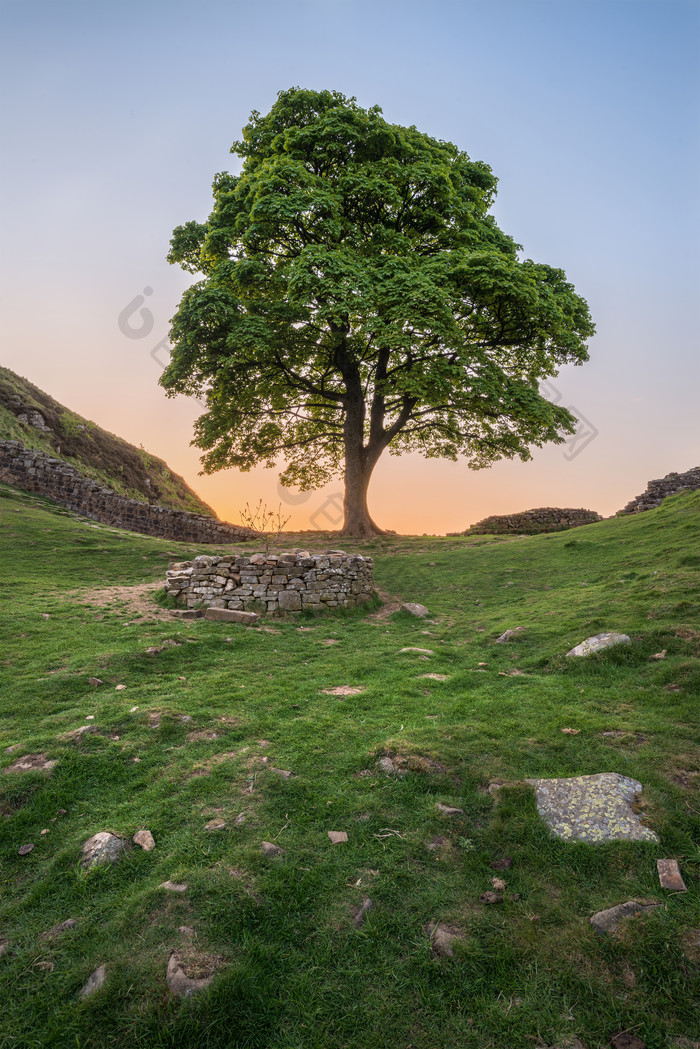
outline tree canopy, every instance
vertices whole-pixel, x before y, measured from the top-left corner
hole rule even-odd
[[[504,457],[530,459],[530,447],[561,441],[575,429],[572,415],[539,395],[538,384],[568,362],[579,364],[588,359],[585,341],[595,332],[587,305],[559,269],[520,257],[521,247],[500,230],[490,212],[498,183],[489,166],[415,128],[388,124],[378,107],[366,109],[335,91],[283,90],[266,116],[255,111],[231,151],[243,160],[240,174],[218,173],[213,182],[214,207],[206,223],[190,222],[175,229],[168,258],[201,278],[184,293],[171,327],[173,354],[160,382],[168,392],[205,396],[207,406],[195,426],[195,444],[202,449],[204,472],[285,462],[281,482],[307,489],[321,486],[342,470],[345,481],[345,533],[363,535],[378,531],[367,510],[367,490],[372,471],[382,452],[418,451],[428,457],[463,458],[476,469]]]

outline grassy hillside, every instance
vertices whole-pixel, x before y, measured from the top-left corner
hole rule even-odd
[[[42,451],[70,462],[86,476],[106,485],[121,494],[141,501],[216,517],[213,510],[204,503],[180,476],[173,473],[164,461],[107,432],[94,423],[72,412],[26,380],[8,369],[0,367],[0,440],[17,440],[29,448]],[[44,430],[20,421],[18,416],[32,410],[40,412],[48,429]]]
[[[50,777],[37,771],[0,775],[1,938],[7,946],[0,962],[0,1045],[93,1049],[119,1045],[189,1049],[513,1049],[560,1046],[577,1037],[586,1049],[603,1049],[618,1032],[631,1031],[650,1049],[663,1049],[698,1036],[700,762],[698,757],[700,493],[674,497],[657,510],[553,535],[519,539],[399,538],[344,545],[374,554],[378,586],[389,595],[429,605],[429,622],[384,609],[270,622],[252,629],[202,621],[176,622],[154,603],[167,562],[196,552],[168,541],[134,537],[74,517],[37,499],[0,487],[0,541],[4,596],[13,613],[0,621],[0,756],[4,769],[25,753],[43,753],[57,763]],[[632,776],[644,784],[641,811],[660,843],[567,844],[549,836],[523,778],[605,772]],[[129,837],[149,828],[157,845],[151,853],[135,847],[119,864],[86,873],[80,866],[81,846],[103,829]],[[627,921],[617,937],[597,938],[589,915],[637,896],[661,900],[662,906]],[[164,977],[173,949],[201,974],[218,970],[208,991],[187,1001],[171,997]],[[587,636],[605,629],[628,632],[633,644],[579,661],[566,660],[564,652]],[[656,858],[678,858],[689,892],[671,895],[658,886]],[[460,935],[452,958],[434,956],[424,927],[437,920]],[[479,900],[495,876],[517,897],[492,906]],[[83,1001],[77,997],[89,974],[104,963],[105,986]],[[385,775],[376,762],[392,754],[408,774]],[[359,928],[353,917],[366,896],[375,904]],[[504,629],[525,627],[509,644],[493,644]],[[70,917],[78,923],[63,934],[42,935]],[[436,802],[464,809],[453,819],[439,813]],[[332,846],[327,831],[347,831],[347,843]],[[266,857],[262,841],[276,843],[285,853]],[[181,894],[159,888],[167,880],[188,886]],[[327,694],[340,685],[361,689],[354,695]],[[495,873],[491,863],[508,858],[513,866]],[[400,653],[405,646],[428,649],[434,654]],[[496,779],[507,783],[494,795],[486,788]]]

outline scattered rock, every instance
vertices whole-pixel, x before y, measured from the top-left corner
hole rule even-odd
[[[489,905],[503,902],[504,897],[502,892],[497,892],[489,890],[479,895],[479,902]]]
[[[648,658],[651,660],[661,660],[665,659],[667,654],[667,650],[663,648],[663,650],[657,653],[653,654]]]
[[[400,654],[409,653],[415,653],[420,655],[431,656],[435,655],[434,651],[425,648],[409,646],[410,647],[405,647],[400,650]]]
[[[515,628],[506,630],[505,632],[496,639],[495,643],[505,643],[511,640],[520,633],[526,629],[522,626],[520,626]]]
[[[646,1043],[636,1035],[626,1030],[611,1038],[611,1045],[616,1049],[646,1049]]]
[[[620,922],[624,919],[638,913],[643,913],[660,905],[659,901],[647,899],[635,899],[596,913],[590,919],[590,923],[598,935],[614,934]]]
[[[498,892],[504,891],[506,887],[506,883],[502,878],[493,877],[491,880],[491,884],[493,889]]]
[[[431,947],[434,953],[441,957],[454,957],[454,952],[453,945],[464,937],[452,931],[446,926],[435,922],[426,925],[426,932],[431,942]]]
[[[107,972],[106,967],[103,963],[93,972],[79,993],[80,998],[87,997],[99,989],[105,983]]]
[[[447,816],[464,815],[464,810],[460,808],[445,805],[439,802],[435,804],[437,811]]]
[[[18,848],[18,856],[25,856],[29,854],[33,851],[35,847],[33,843],[28,843]]]
[[[401,605],[401,611],[404,611],[418,618],[422,618],[429,614],[429,611],[427,607],[419,603],[408,602]]]
[[[141,847],[144,851],[149,852],[155,848],[155,841],[150,831],[146,829],[144,829],[134,834],[132,839],[133,843]]]
[[[4,770],[5,774],[22,772],[34,770],[49,772],[57,764],[57,760],[49,760],[45,753],[25,755],[18,759]]]
[[[436,673],[425,673],[427,674],[420,675],[422,679],[426,679],[438,681],[443,682],[449,679],[450,676]]]
[[[65,733],[63,738],[70,741],[81,739],[85,734],[92,735],[97,734],[97,727],[94,725],[84,725]]]
[[[356,910],[354,914],[353,921],[354,926],[357,928],[361,927],[368,913],[373,909],[374,905],[371,899],[367,897],[363,899],[362,904]]]
[[[513,861],[512,857],[507,857],[492,861],[490,865],[490,869],[498,871],[508,869],[512,866]]]
[[[118,691],[125,690],[127,686],[124,684],[118,684],[114,689]]]
[[[567,657],[583,657],[606,649],[621,644],[631,644],[631,640],[628,635],[614,632],[604,632],[588,638],[567,652]]]
[[[279,846],[271,842],[263,841],[261,844],[261,849],[266,856],[272,857],[284,855],[285,850]]]
[[[567,727],[561,729],[562,733],[569,735],[575,735],[580,733],[580,729],[578,729]]]
[[[214,974],[198,977],[191,977],[187,975],[183,966],[183,961],[177,952],[173,952],[170,957],[167,968],[166,979],[167,984],[172,994],[179,997],[189,997],[205,989],[211,984]]]
[[[168,891],[178,893],[184,893],[188,887],[188,883],[179,883],[168,880],[159,885],[159,888]]]
[[[330,840],[333,845],[348,842],[348,837],[347,832],[343,831],[328,831],[327,833]]]
[[[686,892],[687,888],[680,873],[678,862],[674,859],[657,859],[657,869],[661,886],[663,888],[673,892]]]
[[[330,689],[326,689],[320,690],[325,694],[339,696],[351,696],[361,694],[365,690],[362,688],[345,685],[341,685]]]
[[[92,686],[99,686],[105,683],[102,680],[96,677],[88,677],[88,683]]]
[[[99,832],[94,835],[82,846],[82,865],[88,869],[103,863],[113,863],[119,861],[131,846],[129,842],[124,838],[109,832]]]
[[[40,938],[42,940],[52,939],[64,932],[74,928],[77,924],[77,919],[70,918],[55,925],[49,930],[41,933]]]
[[[274,767],[270,767],[269,771],[276,774],[280,776],[284,779],[290,779],[294,774],[290,771],[281,769]],[[263,760],[267,761],[267,757]]]
[[[182,610],[174,610],[170,611],[170,615],[173,617],[184,620],[191,620],[205,617],[204,616],[204,609],[186,609]]]
[[[557,837],[567,841],[577,840],[595,843],[612,840],[640,840],[657,842],[658,838],[654,831],[642,825],[639,817],[632,809],[630,803],[642,789],[641,783],[615,773],[602,774],[556,779],[529,779],[524,782],[534,786],[538,812]]]
[[[206,620],[233,622],[240,623],[249,626],[253,625],[259,620],[260,616],[253,612],[238,610],[218,608],[207,608],[205,615]]]

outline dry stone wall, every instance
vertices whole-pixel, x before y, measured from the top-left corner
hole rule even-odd
[[[700,490],[700,467],[695,467],[683,473],[670,473],[661,479],[651,480],[648,484],[645,492],[629,502],[622,510],[618,512],[618,516],[642,512],[659,506],[665,498],[683,491],[694,490]]]
[[[77,513],[111,526],[158,537],[194,543],[224,543],[239,542],[258,537],[255,532],[205,516],[144,503],[124,497],[110,489],[84,476],[71,464],[43,453],[27,449],[19,442],[0,440],[0,481],[7,484],[45,497]]]
[[[539,508],[515,514],[489,517],[472,526],[463,533],[455,534],[535,534],[559,531],[604,520],[598,513],[585,509]]]
[[[373,596],[373,559],[338,551],[315,556],[304,550],[300,553],[274,555],[256,554],[251,557],[200,555],[192,561],[175,564],[166,574],[165,591],[187,609],[203,605],[212,608],[261,612],[273,615],[310,609],[317,611],[325,609],[350,608],[366,603]]]

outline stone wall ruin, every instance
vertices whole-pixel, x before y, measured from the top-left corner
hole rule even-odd
[[[368,602],[374,593],[373,559],[338,551],[317,555],[303,551],[295,554],[255,554],[250,557],[232,555],[220,556],[200,555],[192,561],[175,564],[166,574],[165,591],[182,606],[190,609],[202,606],[213,608],[259,612],[274,615],[305,610],[321,611],[325,609],[352,608]]]
[[[14,441],[0,441],[0,482],[40,495],[86,517],[114,527],[153,536],[185,542],[202,543],[234,543],[258,538],[256,533],[248,529],[222,522],[215,518],[138,501],[120,495],[109,488],[84,476],[71,464],[43,453],[25,448],[21,443]]]

